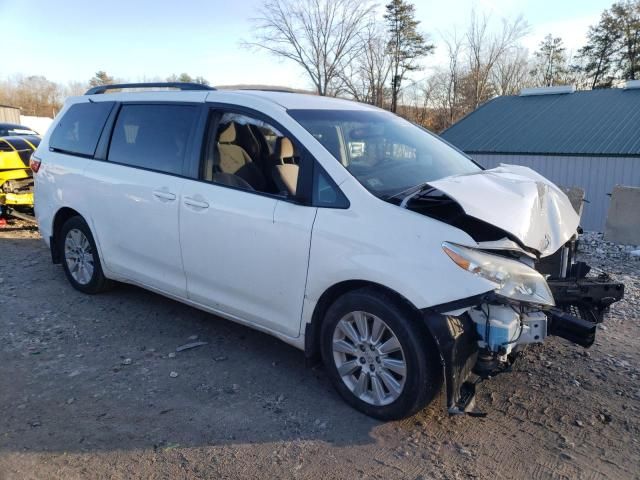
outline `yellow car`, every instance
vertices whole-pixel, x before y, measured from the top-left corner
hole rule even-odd
[[[26,127],[14,124],[0,123],[0,216],[14,210],[18,214],[31,214],[33,207],[33,182],[32,173],[29,167],[29,162],[31,155],[40,143],[40,138],[36,132]]]

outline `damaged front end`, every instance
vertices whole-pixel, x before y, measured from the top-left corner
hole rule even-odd
[[[478,296],[423,310],[424,322],[438,345],[446,388],[447,409],[451,415],[473,411],[476,385],[482,381],[508,371],[522,349],[528,344],[544,342],[546,336],[557,336],[588,349],[594,342],[597,324],[603,321],[606,312],[611,304],[621,299],[624,294],[624,285],[603,275],[597,277],[577,276],[576,272],[583,273],[589,269],[583,263],[575,262],[564,277],[547,277],[546,282],[554,300],[546,304],[518,300],[500,295],[500,289]],[[563,249],[572,250],[576,246],[573,239]]]
[[[485,294],[423,310],[424,322],[438,344],[445,380],[448,411],[452,414],[467,412],[473,409],[475,388],[479,382],[508,370],[520,350],[529,344],[543,342],[547,336],[556,335],[588,349],[595,341],[596,325],[601,322],[610,305],[624,297],[624,285],[613,281],[606,275],[588,277],[590,267],[577,259],[577,235],[579,218],[566,197],[555,185],[532,171],[523,167],[503,166],[497,169],[443,179],[426,185],[396,201],[400,206],[439,220],[461,229],[474,238],[473,246],[442,242],[443,252],[461,268],[492,283],[496,287]]]

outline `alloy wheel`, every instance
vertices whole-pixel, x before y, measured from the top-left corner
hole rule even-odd
[[[87,285],[93,277],[95,265],[93,253],[91,245],[85,234],[81,230],[73,228],[66,235],[64,246],[65,259],[69,272],[74,280],[82,285]]]
[[[365,402],[375,406],[387,405],[396,400],[402,393],[407,375],[407,369],[404,352],[396,335],[384,321],[375,315],[362,311],[353,311],[342,317],[335,327],[333,338],[333,358],[339,375],[344,383],[356,397]]]

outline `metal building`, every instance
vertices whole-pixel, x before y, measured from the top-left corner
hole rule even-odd
[[[569,187],[576,186],[585,189],[586,198],[581,225],[586,230],[603,231],[611,193],[615,185],[640,186],[640,81],[631,81],[623,88],[577,91],[572,87],[555,87],[523,90],[519,96],[498,97],[486,103],[443,132],[442,137],[469,155],[486,168],[492,168],[502,163],[523,165],[532,168],[559,185]]]
[[[20,124],[20,108],[4,105],[0,105],[0,123],[7,123]]]

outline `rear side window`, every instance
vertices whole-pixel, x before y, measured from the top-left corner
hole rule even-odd
[[[96,102],[94,103],[81,103],[72,105],[66,112],[56,126],[51,135],[49,145],[51,149],[67,153],[90,157],[94,155],[99,138],[108,116],[114,104],[113,102]]]
[[[182,174],[182,168],[190,137],[195,125],[199,110],[196,106],[188,105],[123,105],[120,111],[114,127],[108,155],[108,160],[113,162],[160,171],[165,173]]]

